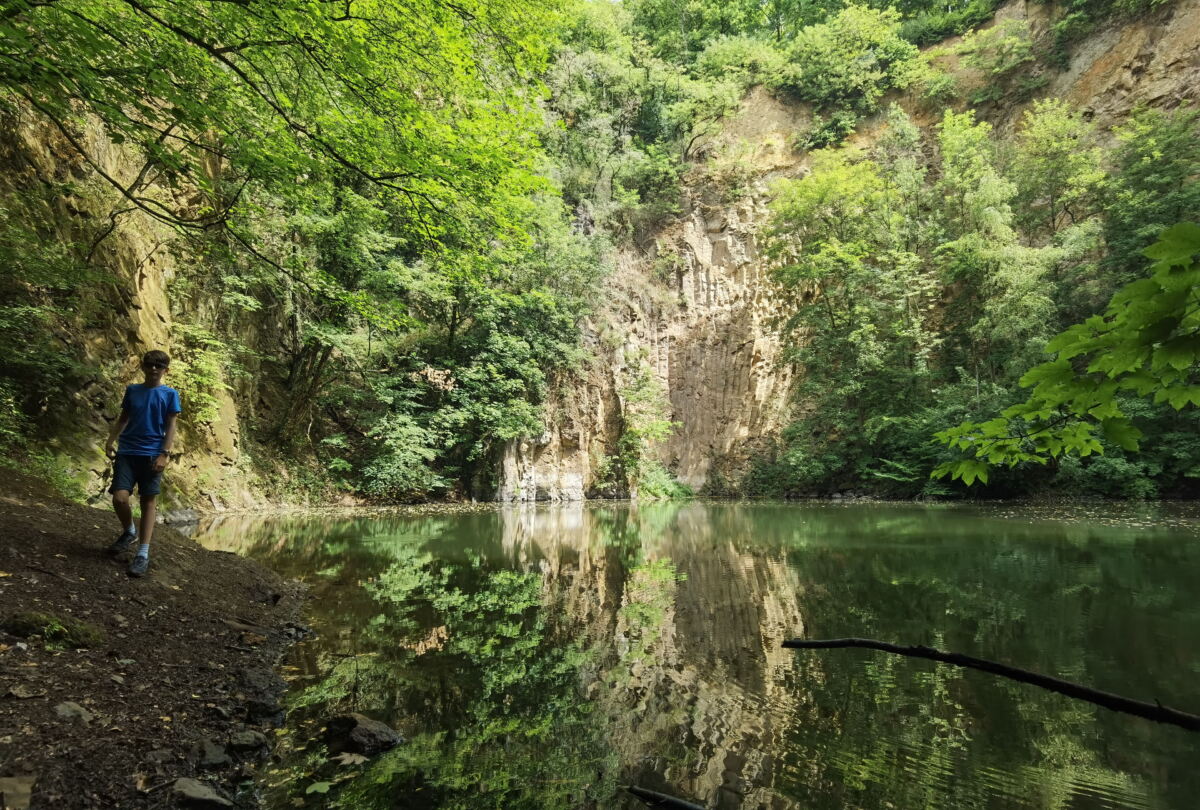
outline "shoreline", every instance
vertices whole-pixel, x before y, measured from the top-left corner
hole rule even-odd
[[[80,505],[53,494],[46,483],[12,472],[0,500],[0,634],[0,788],[9,807],[51,808],[258,807],[254,778],[257,765],[269,758],[273,731],[282,718],[280,699],[287,687],[277,672],[283,656],[308,631],[301,623],[306,589],[250,559],[203,548],[170,525],[158,524],[153,538],[150,574],[139,580],[125,574],[125,558],[114,560],[104,551],[118,531],[110,511]]]

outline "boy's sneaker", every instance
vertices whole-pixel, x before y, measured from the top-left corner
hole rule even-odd
[[[139,555],[135,555],[128,568],[128,574],[132,576],[139,577],[143,576],[148,572],[149,564],[149,560],[148,556]]]
[[[115,556],[129,550],[137,538],[136,532],[132,532],[127,529],[109,546],[108,553]]]

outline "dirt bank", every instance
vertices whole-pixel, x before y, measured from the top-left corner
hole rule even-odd
[[[150,575],[141,580],[127,577],[124,563],[103,553],[117,531],[112,513],[63,501],[38,482],[7,471],[0,501],[0,661],[0,807],[75,808],[253,807],[252,765],[266,757],[283,685],[273,671],[282,654],[302,631],[297,625],[303,591],[258,565],[228,553],[207,551],[167,527],[156,530]],[[202,785],[175,780],[196,778]],[[217,792],[205,797],[204,786]]]

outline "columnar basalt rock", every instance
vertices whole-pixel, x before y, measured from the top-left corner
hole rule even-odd
[[[620,430],[620,392],[633,362],[649,362],[667,395],[676,431],[658,450],[659,458],[680,481],[699,491],[723,492],[735,489],[755,452],[772,441],[789,419],[789,393],[797,371],[784,362],[777,324],[784,308],[770,284],[761,233],[768,216],[769,183],[774,177],[800,175],[808,158],[790,146],[811,121],[810,109],[773,98],[764,88],[754,88],[736,113],[722,123],[722,132],[693,149],[694,166],[685,178],[680,215],[623,252],[602,297],[607,307],[590,327],[589,344],[597,358],[591,369],[562,384],[546,416],[547,432],[539,439],[514,442],[504,450],[496,496],[502,501],[573,500],[597,493],[598,463],[613,449]],[[1133,20],[1116,20],[1074,45],[1069,66],[1062,72],[1049,71],[1046,94],[1066,98],[1106,129],[1122,122],[1139,104],[1169,108],[1200,100],[1200,0],[1181,0]],[[1035,34],[1047,35],[1052,13],[1042,4],[1013,0],[997,11],[997,19],[1028,19]],[[721,188],[711,166],[736,153],[750,165],[753,179],[736,189]],[[1013,133],[1029,103],[1017,103],[981,111],[1001,133]],[[925,128],[938,122],[915,98],[895,93],[884,102],[898,102]],[[868,148],[880,132],[882,116],[863,122],[851,143]]]

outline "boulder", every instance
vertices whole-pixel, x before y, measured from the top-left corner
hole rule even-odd
[[[331,753],[352,752],[367,756],[372,756],[389,750],[404,741],[401,735],[386,724],[356,713],[334,717],[326,723],[325,741]]]
[[[233,750],[239,752],[253,752],[268,746],[268,741],[265,735],[260,732],[252,730],[244,730],[233,734],[229,740],[228,747]]]
[[[172,793],[178,805],[191,810],[216,810],[235,807],[232,802],[221,795],[212,787],[194,779],[188,778],[180,778],[175,781],[172,788]]]
[[[229,766],[233,763],[223,746],[209,738],[205,738],[196,743],[193,749],[193,757],[199,769],[217,769]]]

